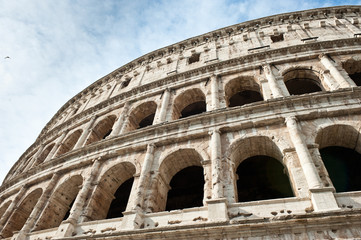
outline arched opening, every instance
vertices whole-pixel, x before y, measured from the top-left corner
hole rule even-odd
[[[121,217],[123,217],[123,213],[126,209],[130,194],[134,180],[134,176],[121,184],[115,193],[114,196],[115,197],[110,206],[107,215],[106,219]]]
[[[361,161],[360,146],[359,133],[353,126],[341,125],[334,125],[321,129],[318,133],[315,141],[319,146],[321,157],[331,181],[337,192],[357,191],[361,190],[361,177],[360,173],[361,169]]]
[[[72,150],[79,138],[82,132],[82,130],[78,129],[80,130],[78,130],[74,132],[69,136],[66,139],[60,146],[58,151],[57,152],[56,157],[57,157],[68,152]]]
[[[249,158],[243,161],[238,167],[236,173],[238,176],[237,184],[238,196],[238,201],[241,202],[253,201],[288,197],[292,197],[293,194],[288,177],[284,172],[284,166],[277,160],[269,156],[258,155]]]
[[[180,171],[174,176],[170,182],[170,190],[168,191],[166,208],[165,210],[167,211],[179,209],[189,208],[202,206],[204,181],[203,168],[199,166],[191,166],[185,168]]]
[[[361,190],[361,154],[357,152],[352,149],[341,147],[327,147],[320,150],[320,154],[328,173],[331,180],[337,192],[357,191]]]
[[[305,69],[307,68],[303,69],[293,69],[288,71],[283,75],[285,83],[290,95],[300,95],[304,94],[317,92],[322,91],[324,90],[320,80],[317,74],[316,75],[317,72],[311,69]]]
[[[34,162],[34,166],[36,166],[42,163],[46,158],[49,154],[53,148],[55,144],[56,143],[51,143],[53,144],[48,145],[42,152],[38,157],[35,163]]]
[[[151,101],[152,102],[147,102],[140,105],[133,110],[129,116],[128,127],[128,131],[145,127],[150,126],[153,124],[154,117],[156,112],[157,106],[155,102]]]
[[[105,118],[97,123],[97,125],[92,129],[91,133],[88,138],[85,144],[86,145],[99,141],[106,138],[111,132],[116,118],[114,115],[110,115]]]
[[[260,92],[260,88],[259,86],[253,78],[249,77],[245,77],[241,78],[237,78],[230,81],[226,84],[225,89],[226,99],[227,105],[228,107],[243,106],[243,105],[259,101],[263,101],[263,98]]]
[[[12,236],[14,231],[20,231],[23,226],[30,215],[42,193],[42,189],[38,188],[30,193],[23,199],[14,212],[7,223],[4,227],[2,231],[2,236],[3,238],[7,238]]]
[[[361,86],[361,60],[357,60],[353,58],[352,58],[342,63],[342,66],[348,74],[350,78],[354,81],[357,86]]]
[[[229,151],[229,158],[238,166],[235,173],[238,179],[235,183],[237,189],[235,192],[239,202],[262,200],[280,198],[290,197],[294,196],[288,175],[287,174],[287,170],[282,163],[283,156],[277,145],[269,138],[265,136],[255,136],[239,140],[232,144]]]
[[[159,169],[159,174],[157,177],[158,182],[157,187],[158,190],[152,208],[154,212],[169,210],[181,209],[195,207],[199,207],[203,205],[204,185],[205,182],[204,177],[203,168],[201,164],[203,158],[193,149],[181,149],[172,153],[163,160]]]
[[[205,96],[201,90],[199,89],[191,89],[182,93],[174,99],[174,107],[172,116],[173,120],[175,120],[181,118],[187,117],[205,112],[206,112],[206,105]]]
[[[48,203],[39,219],[39,220],[34,228],[36,230],[40,230],[47,229],[59,226],[62,221],[68,219],[72,205],[80,189],[79,189],[83,182],[83,178],[79,175],[76,175],[69,178],[62,183],[57,188],[49,199]]]
[[[126,209],[128,201],[131,191],[134,179],[133,176],[136,172],[135,166],[131,163],[127,162],[122,162],[108,169],[102,176],[86,209],[88,218],[88,221],[110,218],[122,217],[123,213]]]

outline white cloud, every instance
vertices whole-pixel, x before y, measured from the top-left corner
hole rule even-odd
[[[124,64],[146,53],[187,38],[243,21],[278,13],[325,6],[324,2],[285,0],[270,2],[265,0],[243,1],[227,0],[169,1],[165,0],[153,1],[120,1],[110,0],[72,1],[20,0],[14,1],[0,0],[0,109],[1,113],[0,124],[0,161],[3,166],[0,170],[0,182],[4,178],[9,169],[20,156],[35,140],[40,131],[62,105],[73,96],[96,80]],[[10,59],[3,58],[10,55]]]

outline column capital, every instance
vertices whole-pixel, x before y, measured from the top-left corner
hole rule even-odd
[[[327,59],[328,57],[326,53],[322,53],[318,55],[318,58],[321,59],[326,57]]]
[[[291,123],[291,121],[298,122],[298,120],[296,116],[287,116],[285,119],[285,123],[288,124],[286,123]]]

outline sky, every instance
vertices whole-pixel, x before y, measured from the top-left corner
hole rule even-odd
[[[52,117],[69,99],[100,78],[130,61],[147,53],[171,44],[227,26],[258,18],[281,13],[337,5],[360,5],[361,1],[350,1],[280,0],[276,1],[258,0],[239,1],[235,0],[176,0],[135,0],[131,1],[101,0],[63,0],[59,1],[47,0],[0,0],[0,183],[2,182],[10,168],[36,139],[42,129]]]

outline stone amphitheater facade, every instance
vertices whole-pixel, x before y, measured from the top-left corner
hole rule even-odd
[[[291,239],[345,239],[361,238],[361,180],[360,176],[361,130],[361,6],[342,6],[287,13],[241,23],[182,41],[147,54],[123,66],[97,81],[69,100],[46,125],[37,139],[25,152],[10,170],[0,189],[0,238],[40,240],[51,239]]]

